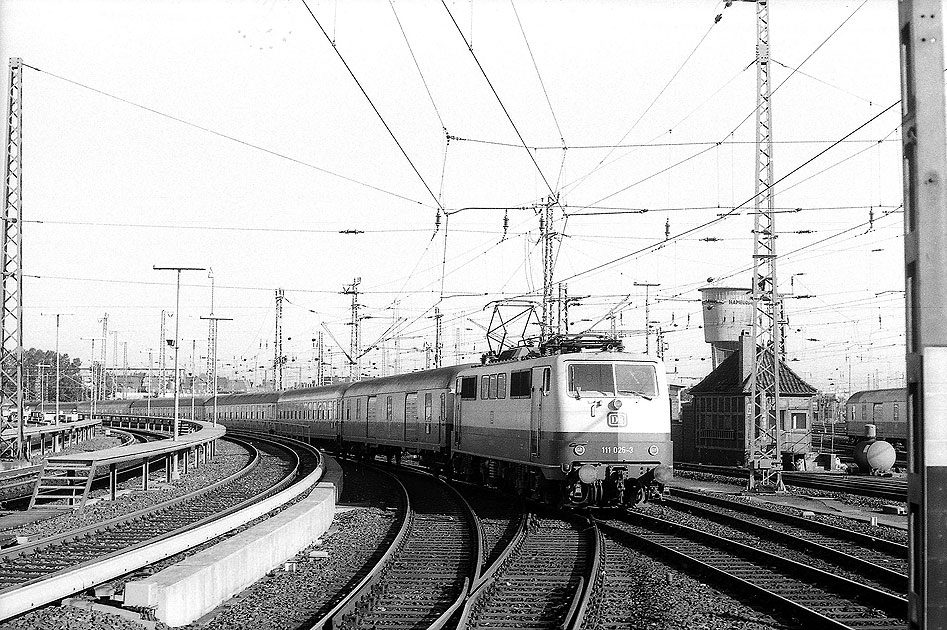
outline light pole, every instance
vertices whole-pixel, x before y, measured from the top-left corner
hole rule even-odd
[[[41,405],[41,413],[45,421],[45,391],[43,373],[43,369],[46,368],[52,367],[51,365],[43,363],[37,364],[39,372],[39,394]]]
[[[56,320],[55,348],[56,360],[56,390],[55,413],[55,419],[54,424],[58,424],[60,420],[60,381],[61,377],[60,372],[59,335],[60,323],[60,317],[74,315],[74,313],[57,312],[59,313],[41,313],[42,316],[55,316]]]
[[[94,370],[95,360],[95,340],[106,340],[102,337],[92,337],[90,338],[79,338],[82,340],[91,341],[91,356],[90,373],[91,389],[90,394],[91,400],[90,419],[94,417],[96,404],[96,379]]]
[[[173,440],[179,440],[179,380],[178,375],[179,345],[180,304],[180,277],[182,271],[205,271],[207,268],[187,267],[163,267],[153,266],[153,270],[176,271],[176,297],[175,320],[174,355],[174,407],[173,430]],[[178,470],[178,459],[176,455],[172,458],[173,467],[172,474],[172,479],[179,479],[180,477]]]
[[[147,406],[146,415],[151,418],[151,402],[153,385],[152,367],[153,369],[153,356],[154,348],[149,348],[145,350],[148,354],[148,379],[146,389]]]
[[[217,410],[218,396],[217,371],[217,323],[220,321],[232,321],[232,318],[222,317],[212,315],[207,317],[201,316],[200,319],[206,320],[210,320],[211,326],[213,326],[213,338],[215,342],[212,349],[212,372],[209,376],[213,383],[213,426],[217,426],[218,408]]]

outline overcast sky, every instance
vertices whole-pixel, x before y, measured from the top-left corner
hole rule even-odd
[[[308,1],[98,1],[0,1],[1,58],[23,58],[23,168],[25,345],[52,349],[55,324],[41,313],[64,311],[60,349],[87,362],[104,313],[135,367],[147,365],[145,349],[158,347],[160,310],[174,311],[174,276],[151,267],[187,265],[214,269],[216,314],[235,318],[220,327],[220,360],[243,370],[273,363],[274,289],[285,289],[284,330],[288,382],[311,377],[316,333],[328,329],[347,351],[350,298],[341,289],[360,277],[364,346],[381,339],[398,316],[403,370],[424,365],[423,343],[434,341],[433,307],[444,312],[445,363],[479,359],[493,300],[539,296],[543,279],[537,203],[558,192],[556,278],[583,300],[569,312],[573,331],[589,328],[620,303],[618,327],[629,331],[627,350],[644,351],[645,292],[634,283],[650,283],[650,319],[666,333],[668,369],[688,385],[711,370],[697,289],[708,284],[749,287],[753,233],[752,200],[755,174],[756,18],[753,4],[706,1],[451,1]],[[771,7],[772,100],[779,291],[789,293],[787,352],[793,369],[818,388],[852,390],[901,384],[904,375],[903,267],[899,125],[898,93],[897,2],[774,0]],[[211,287],[206,272],[185,273],[181,296],[181,338],[204,356]],[[380,350],[363,359],[384,371]]]

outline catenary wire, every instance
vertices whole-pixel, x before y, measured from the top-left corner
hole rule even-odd
[[[431,207],[426,203],[326,169],[268,148],[241,139],[210,128],[141,104],[105,91],[39,68],[23,63],[24,66],[38,72],[101,95],[204,132],[236,143],[320,172],[420,206]]]

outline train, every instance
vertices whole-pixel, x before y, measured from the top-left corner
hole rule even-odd
[[[348,383],[262,393],[219,395],[216,399],[216,419],[230,429],[272,433],[296,437],[355,457],[399,459],[408,453],[433,471],[553,503],[575,506],[628,506],[659,497],[673,473],[668,387],[663,362],[652,357],[608,349],[544,355],[527,352],[525,357],[438,368]],[[96,401],[96,414],[171,417],[174,413],[172,398]],[[179,397],[179,418],[211,421],[214,415],[214,396]],[[82,414],[91,411],[91,402],[78,405]]]
[[[892,388],[888,389],[866,390],[853,393],[845,403],[845,413],[846,433],[851,443],[855,444],[865,438],[865,427],[870,424],[875,425],[877,438],[884,440],[903,450],[907,444],[907,397],[906,388]]]

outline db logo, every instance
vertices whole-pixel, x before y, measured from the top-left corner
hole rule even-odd
[[[579,444],[574,447],[574,453],[579,456],[583,455],[586,451],[586,447],[583,445]]]

